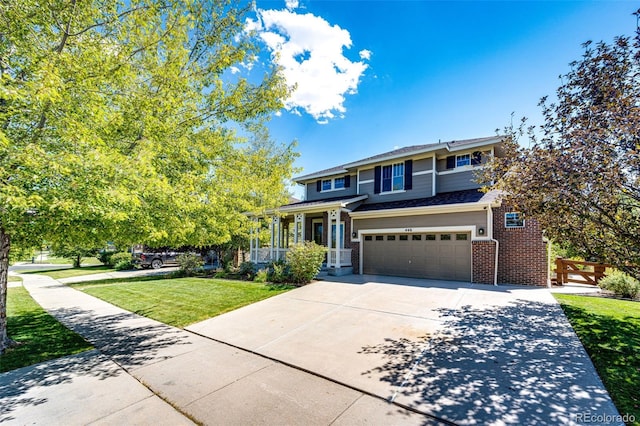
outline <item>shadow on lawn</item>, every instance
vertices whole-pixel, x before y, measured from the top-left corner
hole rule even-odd
[[[382,355],[386,362],[374,370],[397,391],[395,401],[446,420],[466,424],[478,423],[537,424],[579,423],[579,414],[602,415],[616,415],[617,411],[593,370],[592,364],[557,304],[519,301],[512,305],[478,309],[467,306],[457,309],[440,309],[443,327],[438,335],[413,341],[405,339],[387,339],[381,344],[362,348],[362,353]]]
[[[86,338],[90,342],[104,355],[126,369],[133,369],[169,358],[177,354],[189,351],[188,345],[192,343],[188,334],[174,328],[148,320],[132,313],[106,314],[89,310],[75,309],[58,309],[49,312],[67,327]],[[61,358],[33,366],[11,371],[0,375],[0,423],[12,419],[11,412],[22,406],[42,404],[55,397],[41,388],[72,382],[83,376],[105,379],[120,374],[123,370],[96,351],[89,351],[78,355]]]

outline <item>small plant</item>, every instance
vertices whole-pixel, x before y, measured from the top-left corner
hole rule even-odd
[[[268,281],[275,283],[281,283],[290,282],[291,278],[288,265],[284,261],[280,260],[270,264],[268,277]]]
[[[254,278],[254,282],[260,283],[264,283],[268,282],[268,278],[269,274],[268,270],[263,268],[257,271]]]
[[[103,265],[108,266],[114,266],[113,262],[112,261],[112,257],[116,252],[108,250],[100,250],[96,256],[96,257]]]
[[[627,298],[635,299],[640,293],[640,282],[634,278],[622,272],[615,270],[599,281],[599,286],[604,289],[614,292],[616,295]]]
[[[120,252],[116,253],[113,253],[110,258],[110,262],[116,270],[124,270],[133,269],[134,265],[133,262],[133,258],[131,254],[127,252]]]
[[[243,279],[252,280],[253,280],[256,274],[256,265],[252,262],[244,262],[240,264],[238,273]]]
[[[318,273],[322,266],[327,248],[319,245],[312,241],[305,241],[290,248],[287,254],[287,261],[290,269],[291,277],[291,281],[297,284],[305,284],[310,282]]]
[[[182,253],[175,258],[179,266],[181,272],[187,276],[191,276],[202,269],[204,263],[201,257],[194,253]]]

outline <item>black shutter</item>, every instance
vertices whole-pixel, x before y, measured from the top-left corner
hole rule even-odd
[[[381,191],[381,166],[376,166],[374,170],[374,193],[378,195]]]
[[[406,160],[404,164],[404,174],[405,172],[404,181],[404,189],[407,190],[411,190],[412,188],[412,160]]]
[[[321,180],[318,180],[316,184],[316,190],[317,192],[321,192],[322,187],[321,186]]]
[[[456,157],[454,156],[448,156],[446,160],[446,167],[447,169],[451,169],[455,168],[456,161]]]
[[[482,154],[480,151],[476,151],[475,153],[474,151],[471,157],[471,165],[480,165],[482,161]]]
[[[345,177],[345,181],[344,184],[345,188],[349,188],[350,186],[350,175],[346,175]]]

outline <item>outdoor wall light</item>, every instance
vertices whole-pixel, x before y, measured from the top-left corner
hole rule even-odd
[[[481,228],[478,229],[478,233],[481,237],[482,236],[485,234],[485,229],[481,227]]]
[[[352,232],[352,238],[356,238],[357,236],[357,232]]]

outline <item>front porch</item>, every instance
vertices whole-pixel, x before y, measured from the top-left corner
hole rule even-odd
[[[288,212],[280,210],[264,218],[254,217],[251,233],[250,250],[250,260],[257,264],[264,264],[285,259],[290,246],[305,241],[313,241],[328,248],[325,265],[329,273],[339,275],[352,273],[352,249],[350,245],[350,224],[348,210],[340,208],[321,211],[308,209],[302,212]]]

